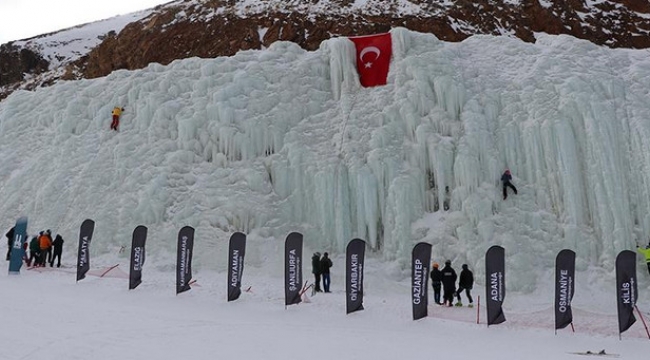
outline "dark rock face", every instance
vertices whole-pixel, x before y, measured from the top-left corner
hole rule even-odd
[[[11,88],[16,86],[25,79],[25,74],[29,74],[36,75],[48,71],[49,63],[38,54],[28,49],[16,47],[9,43],[0,45],[0,86],[5,86]],[[6,97],[0,91],[0,99]]]
[[[645,31],[650,31],[650,20],[640,15],[650,13],[650,3],[632,0],[620,0],[604,2],[587,9],[583,0],[561,0],[547,1],[547,7],[542,6],[538,0],[520,0],[518,6],[492,0],[456,0],[454,6],[443,8],[439,1],[427,0],[410,0],[432,16],[398,16],[391,12],[375,15],[342,11],[310,15],[298,12],[276,12],[241,17],[229,11],[199,21],[201,13],[235,5],[237,1],[226,1],[207,1],[201,9],[183,7],[182,3],[161,9],[141,22],[130,24],[114,38],[107,39],[89,55],[83,73],[86,78],[104,76],[114,70],[142,68],[151,62],[166,64],[176,59],[191,57],[212,57],[234,55],[238,50],[257,49],[279,40],[292,41],[309,50],[315,50],[322,41],[334,36],[363,35],[387,31],[394,27],[403,27],[420,32],[433,33],[442,41],[460,41],[474,34],[511,35],[528,42],[534,42],[534,33],[567,34],[609,47],[650,48],[650,36],[645,35]],[[343,9],[350,6],[351,0],[330,1]],[[185,18],[177,16],[182,12]],[[319,0],[311,0],[315,5]]]
[[[86,55],[67,66],[63,79],[92,78],[104,76],[115,70],[143,68],[152,62],[167,64],[174,60],[196,56],[205,58],[234,55],[238,50],[259,49],[279,40],[292,41],[309,50],[317,49],[322,41],[335,36],[353,36],[385,32],[394,27],[404,27],[415,31],[435,34],[441,40],[456,42],[476,34],[515,36],[527,42],[535,42],[535,33],[566,34],[609,47],[650,48],[650,2],[635,0],[607,0],[588,6],[584,0],[454,0],[444,2],[437,0],[408,0],[419,11],[401,15],[396,1],[375,2],[382,8],[354,9],[352,0],[310,0],[274,2],[267,0],[258,0],[259,4],[267,4],[266,10],[242,9],[243,2],[235,0],[204,0],[200,6],[194,1],[184,0],[159,6],[148,17],[128,25],[118,34],[107,34],[101,43]],[[37,54],[24,54],[20,49],[7,51],[4,44],[0,51],[0,86],[5,85],[4,92],[23,79],[22,74],[47,71],[47,66]],[[316,13],[309,9],[320,5]],[[3,92],[0,87],[0,99]]]

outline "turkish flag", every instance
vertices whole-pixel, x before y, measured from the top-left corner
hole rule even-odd
[[[354,43],[356,47],[357,63],[357,68],[360,78],[361,85],[364,87],[369,87],[386,84],[392,50],[391,33],[380,34],[350,38]]]

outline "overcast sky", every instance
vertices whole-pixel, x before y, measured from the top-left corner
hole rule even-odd
[[[99,0],[95,1],[83,0],[62,0],[58,1],[48,0],[0,0],[0,44],[15,40],[23,39],[77,25],[149,8],[154,6],[172,1],[173,0]]]

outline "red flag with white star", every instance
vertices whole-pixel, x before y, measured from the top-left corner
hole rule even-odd
[[[382,85],[386,85],[392,49],[391,34],[389,33],[357,37],[351,37],[350,40],[353,41],[356,47],[357,68],[362,86],[367,87]]]

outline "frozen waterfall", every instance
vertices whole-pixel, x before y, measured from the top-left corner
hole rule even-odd
[[[356,73],[354,44],[344,38],[326,40],[318,51],[308,52],[289,42],[277,42],[267,50],[241,52],[230,58],[177,60],[166,67],[155,63],[139,71],[117,71],[104,78],[63,83],[33,92],[17,92],[0,103],[0,209],[6,229],[19,214],[30,216],[30,232],[49,227],[68,232],[73,240],[84,217],[97,220],[96,253],[108,252],[129,243],[132,229],[141,223],[150,227],[148,249],[161,256],[172,256],[177,230],[186,225],[197,227],[197,265],[212,266],[211,261],[233,231],[244,231],[260,243],[282,239],[291,231],[303,231],[307,247],[341,253],[350,239],[360,237],[384,260],[408,264],[412,248],[419,240],[433,243],[433,259],[469,263],[481,280],[485,250],[495,243],[506,247],[511,289],[533,290],[541,270],[551,268],[558,251],[566,247],[577,251],[577,268],[600,267],[605,275],[612,270],[616,253],[650,239],[650,63],[646,50],[608,49],[566,36],[539,35],[535,45],[504,37],[476,36],[459,43],[444,43],[431,35],[393,29],[393,56],[387,86],[361,89]],[[519,194],[502,201],[500,175],[506,167],[511,169]],[[112,106],[125,107],[119,134],[108,130]],[[263,253],[251,257],[265,262]]]

